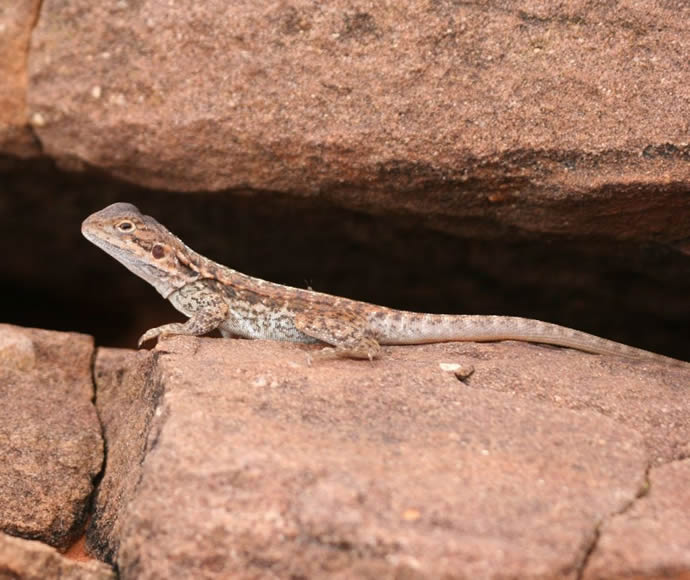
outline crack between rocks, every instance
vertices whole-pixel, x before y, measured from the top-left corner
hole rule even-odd
[[[95,372],[96,359],[100,347],[95,347],[92,355],[90,368],[93,387],[93,392],[92,403],[94,407],[100,430],[101,439],[103,443],[103,458],[100,471],[93,477],[93,491],[90,498],[89,517],[93,511],[93,501],[97,492],[100,483],[105,473],[108,455],[108,447],[104,425],[99,412],[97,403],[98,397],[98,390]]]
[[[96,360],[99,348],[95,347],[92,354],[90,364],[90,372],[93,389],[93,395],[90,401],[94,407],[100,430],[101,438],[103,446],[103,459],[99,470],[92,479],[92,490],[86,501],[86,505],[83,520],[83,522],[80,527],[81,533],[68,548],[67,552],[85,538],[86,534],[95,511],[95,501],[98,493],[99,485],[103,478],[105,472],[108,454],[107,444],[104,426],[99,413],[97,404],[98,392],[95,371]],[[87,552],[89,557],[102,562],[107,563]]]
[[[163,428],[169,417],[169,410],[161,407],[161,402],[165,393],[164,382],[161,378],[159,372],[159,360],[163,355],[168,354],[168,351],[160,351],[156,350],[153,355],[150,370],[147,377],[147,386],[146,391],[152,393],[151,405],[152,413],[147,423],[147,429],[144,446],[139,463],[140,467],[150,454],[158,445]],[[161,409],[162,409],[155,426],[154,419],[157,413]],[[140,471],[139,478],[144,477]]]
[[[649,460],[645,467],[643,481],[633,498],[624,504],[620,509],[615,511],[600,519],[596,524],[593,531],[592,538],[587,547],[580,563],[577,567],[576,580],[582,580],[592,555],[597,548],[601,535],[602,526],[613,518],[625,514],[641,499],[645,497],[649,494],[651,488],[650,473],[652,466]]]
[[[578,580],[582,580],[586,569],[589,563],[591,557],[598,544],[601,534],[601,527],[607,517],[598,521],[593,531],[592,538],[586,549],[581,561],[577,568],[576,579]]]
[[[39,19],[42,8],[43,2],[45,0],[38,0],[34,16],[34,18],[31,24],[31,31],[32,35],[34,30]],[[28,54],[28,49],[27,51],[27,56]]]

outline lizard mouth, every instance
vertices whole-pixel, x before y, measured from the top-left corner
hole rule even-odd
[[[163,268],[154,263],[136,259],[135,253],[123,244],[112,241],[102,235],[102,230],[97,227],[95,232],[90,226],[88,219],[83,222],[81,230],[84,237],[103,251],[115,259],[123,265],[130,271],[148,282],[154,286],[165,299],[176,290],[167,283],[170,274]]]
[[[81,231],[83,236],[89,241],[106,252],[111,255],[117,254],[126,251],[118,245],[111,242],[103,237],[96,234],[89,226],[90,226],[87,219],[86,221],[82,223]]]

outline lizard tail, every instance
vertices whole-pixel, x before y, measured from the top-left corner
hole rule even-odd
[[[414,344],[459,341],[485,342],[490,341],[515,340],[561,346],[592,353],[613,355],[622,357],[657,361],[677,366],[686,366],[690,367],[689,363],[555,324],[532,319],[508,316],[454,315],[425,314],[391,310],[384,316],[377,318],[373,317],[369,322],[370,327],[381,344]]]

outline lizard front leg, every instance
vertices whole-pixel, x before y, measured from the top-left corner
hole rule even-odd
[[[374,338],[366,335],[366,321],[355,313],[344,311],[330,311],[322,313],[314,312],[301,312],[296,315],[294,321],[295,327],[303,333],[333,346],[333,348],[325,348],[320,352],[324,354],[332,353],[337,356],[372,360],[380,354],[380,345]]]
[[[205,285],[204,280],[186,286],[172,294],[169,299],[177,309],[190,317],[186,323],[172,323],[149,329],[141,336],[138,342],[139,348],[145,342],[156,337],[172,335],[186,335],[199,336],[207,333],[217,328],[227,319],[229,310],[228,305],[219,293]]]

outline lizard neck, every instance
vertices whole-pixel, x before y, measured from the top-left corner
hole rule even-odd
[[[113,255],[126,267],[153,286],[165,299],[169,299],[172,294],[190,284],[206,278],[216,278],[218,265],[199,254],[187,246],[178,238],[160,226],[152,240],[140,239],[138,243],[138,251],[118,257],[114,252]],[[156,246],[162,249],[158,258],[155,252]]]

